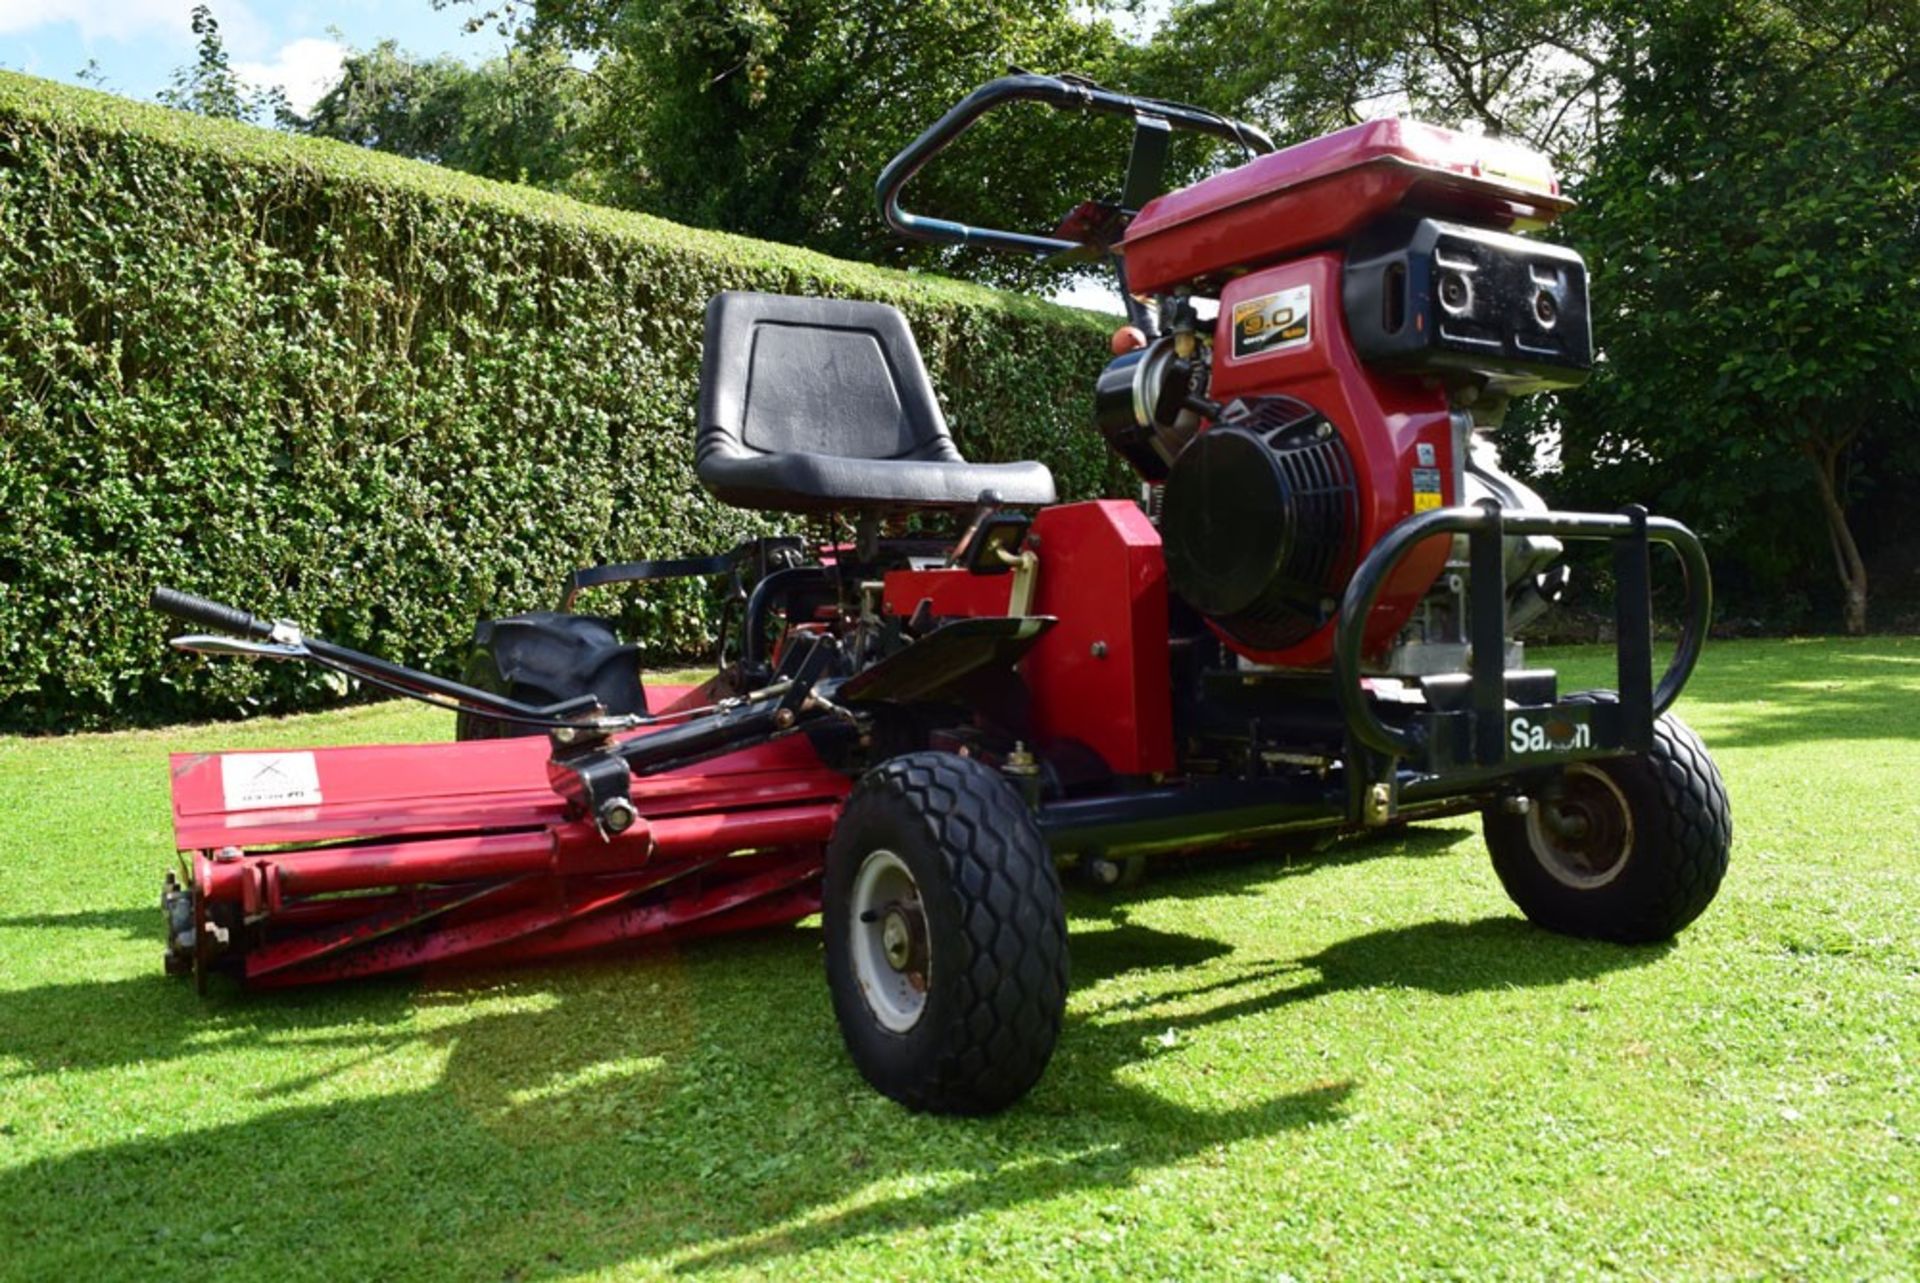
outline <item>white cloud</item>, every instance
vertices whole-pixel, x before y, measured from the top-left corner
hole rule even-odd
[[[174,0],[0,0],[0,34],[22,33],[44,27],[72,24],[84,40],[122,40],[160,33],[183,40],[190,36],[190,4]]]
[[[0,0],[0,35],[17,34],[71,25],[83,42],[120,41],[159,39],[170,45],[188,46],[192,43],[191,16],[194,0]],[[267,41],[266,27],[241,0],[208,0],[227,48],[249,54],[265,48]]]
[[[339,42],[316,38],[301,38],[282,46],[272,61],[241,61],[234,64],[235,73],[255,89],[278,85],[284,90],[293,109],[303,115],[311,111],[317,100],[339,81],[347,48]]]

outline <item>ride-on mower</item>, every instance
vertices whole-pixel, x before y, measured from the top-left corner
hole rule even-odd
[[[1668,712],[1698,658],[1709,619],[1708,565],[1692,532],[1636,507],[1610,514],[1555,511],[1501,469],[1487,434],[1512,396],[1580,383],[1592,364],[1584,263],[1567,247],[1521,238],[1568,207],[1545,160],[1506,143],[1388,119],[1276,151],[1261,130],[1199,109],[1021,72],[975,90],[887,165],[877,189],[888,223],[909,237],[1116,265],[1130,315],[1093,393],[1093,423],[1143,481],[1140,499],[1060,503],[1044,463],[973,464],[958,453],[902,314],[878,303],[724,292],[708,305],[696,443],[698,477],[724,503],[797,515],[795,536],[758,539],[719,556],[576,571],[559,609],[481,623],[464,681],[447,680],[349,650],[237,609],[161,589],[155,607],[216,632],[174,639],[183,650],[313,662],[458,711],[458,744],[177,755],[172,805],[185,874],[164,890],[170,971],[277,987],[453,964],[499,963],[823,917],[827,981],[849,1053],[874,1087],[916,1109],[977,1113],[1006,1107],[1034,1085],[1055,1047],[1068,988],[1068,946],[1059,870],[1074,867],[1113,882],[1150,855],[1269,843],[1479,810],[1498,878],[1526,916],[1549,930],[1630,943],[1668,938],[1705,909],[1726,870],[1731,826],[1722,780],[1695,735]],[[1050,236],[969,226],[903,210],[908,180],[986,112],[1020,101],[1131,118],[1134,140],[1120,196],[1078,206]],[[701,686],[645,688],[637,648],[571,605],[585,587],[679,576],[717,576],[726,592],[719,671]],[[1617,691],[1563,693],[1510,636],[1559,595],[1564,540],[1607,540],[1616,588]],[[1683,623],[1665,672],[1653,677],[1649,550],[1670,547],[1684,575]],[[1159,195],[1172,133],[1208,134],[1251,159],[1187,188]]]

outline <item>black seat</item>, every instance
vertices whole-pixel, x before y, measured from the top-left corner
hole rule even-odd
[[[798,512],[971,506],[988,490],[1009,506],[1038,506],[1055,501],[1051,471],[1042,463],[972,464],[959,455],[939,407],[911,332],[899,310],[880,303],[726,291],[707,306],[695,467],[703,484],[720,499],[735,506]]]

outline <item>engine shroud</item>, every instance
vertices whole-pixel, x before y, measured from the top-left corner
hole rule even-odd
[[[1331,620],[1356,558],[1358,488],[1352,459],[1334,425],[1310,405],[1291,397],[1269,396],[1232,403],[1216,426],[1199,434],[1178,456],[1165,483],[1161,523],[1170,587],[1232,640],[1257,651],[1276,651],[1304,640]]]

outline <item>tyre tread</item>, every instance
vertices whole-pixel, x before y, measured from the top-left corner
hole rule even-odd
[[[897,1066],[874,1085],[910,1108],[949,1113],[988,1113],[1006,1107],[1030,1089],[1044,1070],[1059,1036],[1069,979],[1066,925],[1060,884],[1048,847],[1031,813],[997,772],[971,759],[943,752],[917,752],[893,758],[866,774],[846,808],[902,805],[918,820],[948,863],[953,887],[964,903],[959,918],[971,956],[960,971],[959,1001],[947,1015],[932,1057],[919,1064]]]
[[[1655,720],[1652,748],[1637,758],[1611,759],[1601,764],[1633,797],[1636,776],[1657,795],[1653,816],[1636,807],[1635,825],[1655,824],[1644,840],[1633,898],[1545,888],[1526,866],[1536,862],[1521,822],[1489,810],[1485,830],[1496,871],[1509,894],[1533,922],[1565,934],[1633,943],[1667,940],[1698,917],[1713,900],[1728,868],[1732,834],[1731,808],[1724,782],[1697,734],[1673,713],[1666,713]],[[1618,697],[1611,691],[1596,691],[1570,696],[1569,702],[1614,703]]]

